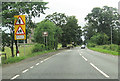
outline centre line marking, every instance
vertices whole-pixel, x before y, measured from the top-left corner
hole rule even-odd
[[[99,69],[93,64],[91,62],[90,65],[91,65],[98,71],[106,77],[109,78],[109,76]]]
[[[41,63],[43,62],[42,60]]]
[[[21,75],[17,75],[12,78],[10,79],[13,80],[20,76]]]
[[[34,66],[29,67],[32,69]]]
[[[35,64],[38,65],[39,65],[39,63]]]
[[[87,60],[83,55],[82,57],[86,62]]]
[[[21,72],[24,73],[28,71],[30,69],[27,69],[23,71]]]
[[[80,55],[81,57],[81,54]]]

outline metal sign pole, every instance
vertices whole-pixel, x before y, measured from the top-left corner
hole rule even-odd
[[[24,57],[25,55],[25,39],[24,41]]]
[[[47,45],[47,35],[46,37],[46,47]]]

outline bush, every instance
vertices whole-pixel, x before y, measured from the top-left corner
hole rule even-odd
[[[35,44],[33,48],[32,52],[37,52],[46,50],[45,49],[45,45],[43,44]]]
[[[97,45],[93,43],[88,43],[88,45],[86,46],[91,47],[95,47]]]
[[[110,38],[104,33],[96,33],[98,34],[94,35],[90,38],[90,42],[93,43],[97,44],[98,45],[103,45],[108,44],[108,40]]]
[[[118,45],[113,44],[112,43],[109,47],[110,50],[114,51],[118,51]]]

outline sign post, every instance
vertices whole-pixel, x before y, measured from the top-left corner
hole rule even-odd
[[[48,32],[42,32],[42,36],[44,37],[45,48],[47,45],[47,40]]]
[[[17,40],[24,40],[24,56],[25,54],[25,46],[26,32],[26,24],[25,15],[15,15],[14,18],[16,18],[14,22],[14,32],[15,30],[14,35],[14,39]]]

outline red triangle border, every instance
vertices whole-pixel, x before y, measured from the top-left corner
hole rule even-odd
[[[17,21],[16,19],[15,25],[26,25],[25,24],[23,20],[21,17],[21,16],[18,17],[19,20],[19,18],[20,17],[23,22],[24,24],[16,24],[17,22]]]
[[[20,26],[19,26],[15,34],[18,35],[25,35],[25,33],[22,28],[21,26]],[[24,34],[17,34],[17,32],[19,28],[20,27],[21,27],[22,30]]]

